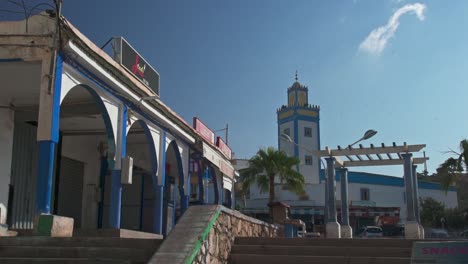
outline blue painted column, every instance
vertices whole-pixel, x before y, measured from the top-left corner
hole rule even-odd
[[[47,109],[51,109],[50,124],[50,128],[44,123],[38,123],[38,129],[46,130],[49,136],[49,139],[38,140],[38,147],[39,151],[37,172],[36,197],[36,215],[45,214],[50,214],[51,210],[52,182],[53,181],[55,153],[57,144],[59,139],[60,105],[60,101],[62,80],[62,58],[60,54],[56,53],[55,76],[53,87],[49,87],[53,94],[51,105],[41,101],[40,104],[44,104],[39,107],[40,111]],[[46,69],[42,69],[43,73]]]
[[[187,184],[184,184],[183,188],[182,186],[180,191],[181,197],[180,201],[181,203],[181,213],[180,215],[182,216],[189,206],[190,188],[190,170],[188,173],[188,179]],[[188,194],[186,194],[185,189],[186,188]],[[191,166],[187,167],[190,168],[190,167]]]
[[[209,176],[210,176],[208,167],[205,168],[204,180],[204,184],[203,184],[205,187],[204,198],[204,203],[207,204],[209,203],[209,193],[208,189],[209,185]]]
[[[218,179],[215,170],[212,166],[209,166],[209,173],[210,177],[212,180],[214,196],[214,200],[213,204],[220,204],[220,197],[219,192],[220,188],[220,184],[218,181]]]
[[[182,214],[186,211],[189,206],[189,195],[185,195],[185,193],[181,199],[181,214]]]
[[[184,194],[181,200],[181,214],[182,216],[187,209],[188,209],[189,205],[190,196],[191,190],[191,178],[193,171],[193,166],[190,165],[193,163],[191,163],[189,158],[189,163],[187,169],[188,167],[187,179],[186,186],[184,183],[185,189],[186,187],[186,191],[185,193],[183,189],[183,194]]]
[[[187,208],[188,208],[189,196],[185,194],[184,188],[183,186],[179,186],[178,190],[179,192],[180,198],[180,202],[181,216],[184,213]],[[189,187],[186,188],[190,189]],[[174,211],[176,211],[175,209]]]
[[[412,174],[413,192],[413,198],[415,214],[415,218],[418,223],[421,224],[420,221],[419,203],[419,199],[418,182],[416,168],[417,170],[417,165],[413,164],[412,167]]]
[[[45,214],[50,214],[52,186],[52,182],[53,178],[54,168],[55,148],[57,143],[51,140],[46,141],[38,141],[39,149],[38,166],[38,170],[36,200],[36,215]]]
[[[412,174],[413,170],[412,165],[412,154],[410,153],[405,153],[401,155],[404,161],[404,178],[406,195],[407,213],[407,221],[415,221],[414,195],[413,180]]]
[[[109,221],[110,227],[119,229],[121,221],[121,210],[122,188],[121,177],[122,173],[121,168],[121,164],[122,158],[126,156],[126,142],[127,108],[123,107],[119,109],[118,122],[118,127],[116,140],[117,144],[117,150],[115,156],[115,161],[111,175],[111,186],[110,190],[111,192],[110,196]]]
[[[121,175],[121,171],[120,169],[118,170],[112,170],[111,175],[111,195],[110,204],[109,223],[111,228],[120,228],[121,204],[122,192]]]
[[[201,162],[199,160],[198,163],[198,173],[199,191],[199,201],[202,206],[204,203],[204,196],[205,198],[204,189],[204,172],[202,168]]]
[[[154,197],[153,218],[153,232],[159,234],[163,234],[163,198],[164,186],[160,185],[156,185],[154,189],[155,196]]]

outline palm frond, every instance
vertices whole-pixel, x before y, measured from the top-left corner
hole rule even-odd
[[[449,188],[452,184],[456,182],[456,174],[460,172],[460,166],[459,159],[450,158],[445,161],[445,162],[441,164],[437,170],[437,174],[441,176],[441,188],[447,193]]]
[[[251,184],[256,183],[261,192],[267,192],[271,184],[275,184],[270,179],[277,177],[280,181],[290,188],[290,190],[298,194],[303,194],[305,181],[303,176],[293,169],[301,162],[295,157],[290,157],[283,151],[278,150],[272,147],[269,147],[264,149],[260,149],[249,161],[249,167],[240,171],[241,177],[243,181],[243,188],[250,187]],[[270,200],[274,200],[276,197],[270,197]],[[274,196],[274,192],[269,195]]]
[[[257,185],[259,187],[260,191],[260,193],[264,193],[268,192],[269,188],[269,180],[267,176],[263,175],[262,176],[258,176],[256,179]]]
[[[465,139],[460,142],[460,148],[461,154],[459,155],[463,157],[463,164],[465,165],[465,169],[468,169],[468,139]]]

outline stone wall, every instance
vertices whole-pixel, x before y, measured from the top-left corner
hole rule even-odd
[[[228,263],[230,251],[236,237],[279,237],[282,231],[278,227],[244,215],[238,212],[223,207],[217,219],[213,225],[206,238],[203,242],[198,253],[192,263],[201,264],[209,264]]]
[[[149,262],[151,264],[186,264],[195,263],[199,264],[222,263],[227,263],[232,246],[236,237],[273,237],[282,236],[284,230],[276,225],[272,225],[256,219],[244,215],[237,211],[231,210],[219,205],[201,205],[197,206],[190,206],[179,221],[173,230],[165,240]]]

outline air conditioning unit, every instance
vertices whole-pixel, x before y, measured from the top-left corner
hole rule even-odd
[[[133,158],[128,156],[122,158],[122,164],[121,179],[121,183],[124,184],[132,184],[133,164]]]

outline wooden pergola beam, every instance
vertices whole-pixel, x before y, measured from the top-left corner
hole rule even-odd
[[[328,146],[325,150],[315,151],[314,154],[319,157],[332,156],[336,157],[339,156],[351,156],[377,154],[403,153],[417,152],[427,146],[424,144],[419,144],[417,145],[405,145],[399,146],[381,147],[357,149],[329,149]]]
[[[389,160],[390,159],[387,159],[383,160],[371,160],[355,161],[349,162],[351,161],[345,161],[344,163],[344,167],[355,167],[372,166],[376,166],[397,165],[403,165],[404,161],[399,159],[395,159]],[[426,161],[430,159],[426,157],[426,158],[421,157],[419,158],[413,158],[413,164],[422,164]]]

